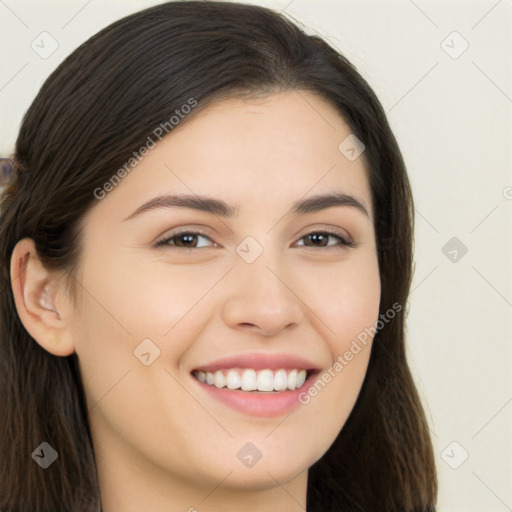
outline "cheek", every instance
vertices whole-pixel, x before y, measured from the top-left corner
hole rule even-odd
[[[301,402],[314,411],[314,416],[321,415],[325,420],[324,429],[333,435],[332,442],[350,413],[358,396],[365,377],[379,313],[381,289],[377,257],[370,252],[356,259],[339,264],[337,270],[327,266],[319,266],[314,273],[304,273],[301,286],[304,301],[315,314],[311,316],[315,323],[316,329],[321,332],[328,347],[332,359],[330,367],[319,375],[314,384],[299,397]]]
[[[215,308],[214,294],[209,292],[227,271],[219,267],[198,269],[173,268],[161,262],[136,264],[128,260],[124,265],[103,260],[101,265],[93,265],[90,261],[83,275],[84,291],[78,321],[74,328],[75,346],[79,361],[89,408],[105,398],[105,404],[114,395],[118,397],[125,391],[132,401],[140,396],[140,403],[148,403],[147,396],[154,393],[154,389],[168,387],[170,378],[164,369],[174,372],[178,371],[183,356],[194,344]],[[163,375],[163,383],[157,383],[155,375]]]
[[[87,284],[87,292],[84,297],[85,307],[82,316],[82,332],[89,332],[87,338],[94,340],[110,340],[102,343],[104,349],[118,350],[124,352],[131,347],[130,354],[146,337],[158,344],[163,340],[172,339],[172,346],[177,354],[180,348],[180,340],[173,335],[191,318],[203,314],[202,301],[226,271],[214,265],[207,269],[188,268],[152,261],[145,262],[127,257],[124,262],[115,262],[103,261],[101,266],[90,264],[88,273],[84,275],[83,281]],[[101,330],[104,334],[99,336]]]
[[[362,254],[359,258],[331,265],[319,265],[314,268],[298,272],[295,278],[298,283],[299,295],[306,305],[314,312],[318,327],[328,340],[333,357],[341,354],[349,348],[351,340],[356,339],[358,335],[373,327],[378,319],[381,292],[379,271],[376,256],[369,254]]]
[[[375,326],[379,316],[380,294],[380,277],[376,258],[370,257],[339,266],[338,272],[323,267],[314,273],[315,286],[309,279],[302,284],[305,301],[315,314],[317,331],[321,332],[329,350],[332,361],[331,366],[321,373],[308,389],[303,392],[299,398],[304,407],[302,411],[306,418],[314,422],[309,426],[320,434],[315,440],[317,453],[324,453],[336,438],[351,412],[358,397],[365,377],[371,352]],[[315,418],[322,418],[321,426]]]

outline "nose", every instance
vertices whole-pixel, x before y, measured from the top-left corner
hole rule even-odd
[[[224,304],[222,314],[225,324],[234,329],[252,332],[268,337],[276,335],[285,329],[293,329],[301,323],[304,314],[303,303],[293,289],[293,279],[290,272],[286,272],[278,263],[279,257],[265,257],[265,251],[257,260],[249,264],[239,258],[236,264],[237,268],[231,277],[229,295]]]

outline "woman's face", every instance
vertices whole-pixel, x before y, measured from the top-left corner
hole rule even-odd
[[[112,475],[165,481],[171,479],[204,488],[204,496],[216,486],[255,490],[306,478],[308,468],[325,453],[342,428],[358,396],[370,357],[371,337],[358,353],[351,349],[358,335],[378,320],[380,285],[370,190],[362,156],[355,159],[344,142],[351,130],[331,105],[309,92],[294,92],[250,100],[231,99],[210,106],[163,138],[119,184],[92,208],[84,219],[84,251],[80,262],[81,302],[73,317],[72,329],[90,414],[90,422],[101,482]],[[310,201],[317,196],[338,194],[339,201]],[[324,379],[316,391],[306,392],[318,379]],[[300,386],[305,369],[308,379]]]

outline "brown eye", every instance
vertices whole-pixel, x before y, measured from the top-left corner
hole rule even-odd
[[[161,240],[156,242],[155,246],[160,247],[166,246],[187,249],[195,249],[200,248],[205,246],[198,246],[198,240],[201,238],[212,241],[208,236],[200,232],[190,231],[185,231],[176,233]]]
[[[342,246],[353,247],[356,245],[341,234],[325,231],[316,231],[308,234],[300,239],[307,241],[301,246],[310,247],[318,247],[318,248]],[[331,241],[328,239],[337,239],[339,243],[328,243]]]
[[[315,246],[319,246],[323,247],[327,246],[329,241],[330,235],[329,235],[322,233],[312,233],[303,238],[307,241],[311,241],[312,245]],[[304,244],[307,246],[310,244],[306,243]]]

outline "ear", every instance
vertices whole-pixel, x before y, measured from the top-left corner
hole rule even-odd
[[[74,346],[70,322],[70,303],[65,294],[57,275],[47,270],[39,259],[33,239],[25,238],[17,243],[12,253],[10,271],[12,288],[16,307],[19,317],[25,328],[32,338],[47,351],[57,356],[68,356],[74,352]]]

